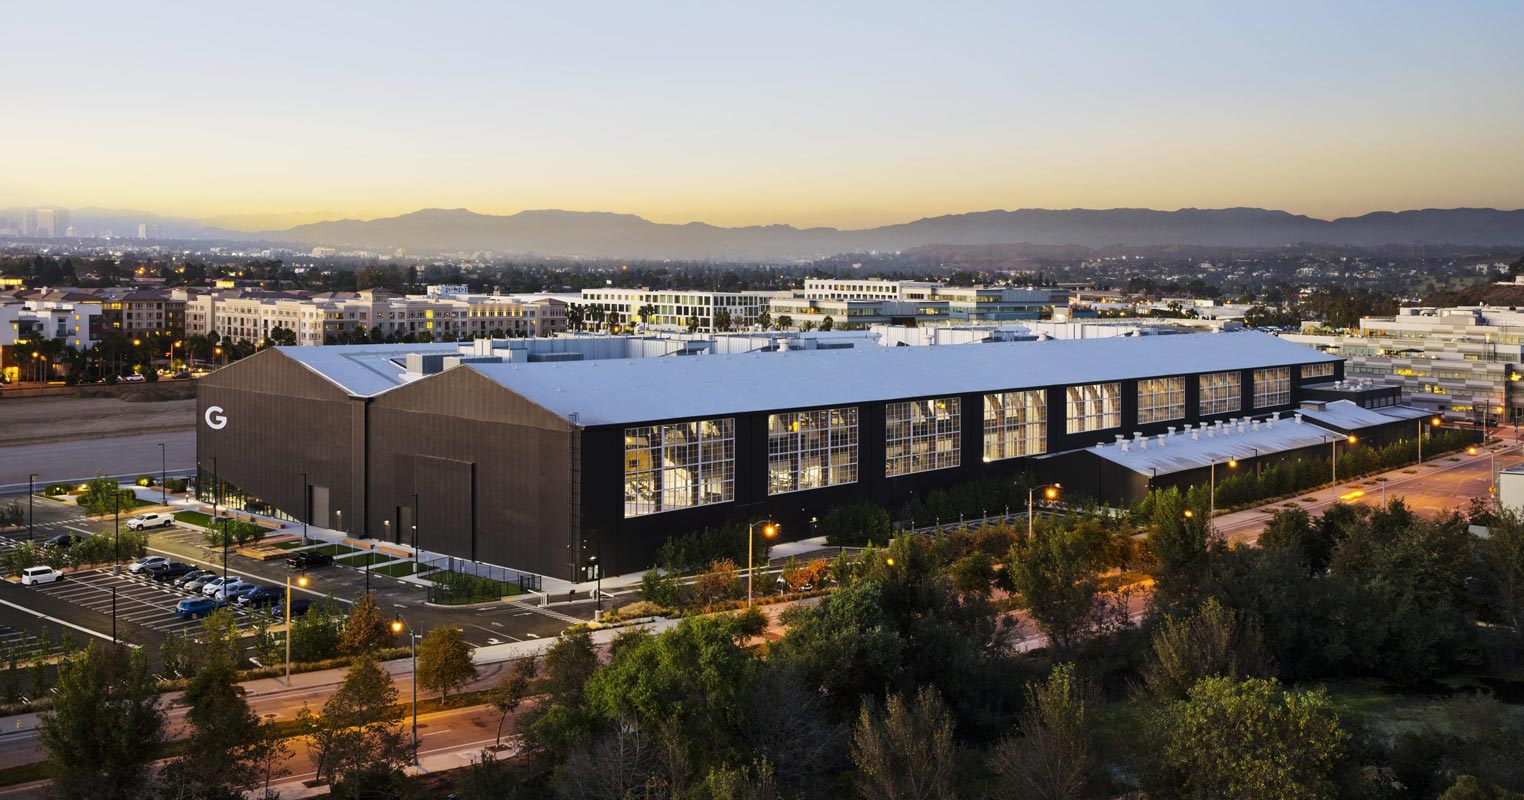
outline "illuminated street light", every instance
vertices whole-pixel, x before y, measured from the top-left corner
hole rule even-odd
[[[759,520],[748,525],[748,558],[747,581],[747,605],[751,608],[753,601],[753,577],[755,569],[754,548],[754,535],[757,525],[763,525],[764,538],[773,538],[779,533],[779,527],[777,523],[766,520]]]
[[[1038,486],[1029,488],[1027,515],[1028,526],[1028,542],[1033,538],[1034,531],[1035,491],[1040,488],[1044,489],[1044,498],[1050,502],[1058,498],[1062,485],[1056,482],[1045,486]]]

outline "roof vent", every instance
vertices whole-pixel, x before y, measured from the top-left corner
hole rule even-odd
[[[1167,429],[1169,437],[1174,437],[1176,433],[1177,427],[1175,426],[1169,426]]]
[[[1191,430],[1191,441],[1199,441],[1199,436],[1200,430]]]
[[[1129,442],[1125,440],[1120,441],[1121,452],[1125,454],[1129,452]]]
[[[1166,443],[1167,434],[1161,433],[1157,435],[1158,443],[1160,447],[1164,447]]]
[[[1301,412],[1295,412],[1294,414],[1295,424],[1302,424],[1303,418]]]

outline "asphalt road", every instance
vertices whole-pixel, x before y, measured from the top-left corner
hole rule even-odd
[[[1419,515],[1433,518],[1454,511],[1465,514],[1473,497],[1491,503],[1493,460],[1491,453],[1496,451],[1496,469],[1500,471],[1524,462],[1519,445],[1509,440],[1482,450],[1478,455],[1452,454],[1429,460],[1423,464],[1353,481],[1341,481],[1336,491],[1325,488],[1298,496],[1315,498],[1313,502],[1283,501],[1221,516],[1216,520],[1219,531],[1234,541],[1254,542],[1272,517],[1258,509],[1279,509],[1287,503],[1294,502],[1315,516],[1335,502],[1379,506],[1385,501],[1401,499]],[[1387,477],[1386,481],[1376,481],[1375,477]]]
[[[192,471],[195,466],[195,431],[180,431],[165,433],[82,439],[51,443],[26,445],[0,445],[0,493],[26,491],[29,473],[39,474],[38,483],[83,481],[102,473],[111,476],[159,475],[161,470],[161,453],[158,443],[166,443],[165,459],[169,473]]]

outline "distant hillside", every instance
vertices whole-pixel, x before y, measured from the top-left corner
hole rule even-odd
[[[896,251],[935,245],[992,245],[1023,244],[1047,247],[1081,247],[1185,245],[1244,247],[1269,247],[1301,243],[1364,246],[1419,243],[1524,247],[1524,210],[1459,209],[1382,212],[1328,221],[1263,208],[1157,210],[1140,209],[990,211],[942,216],[871,229],[797,228],[785,225],[726,228],[697,222],[679,225],[657,223],[629,214],[543,210],[503,216],[485,215],[462,209],[428,209],[392,218],[320,222],[257,235],[261,238],[377,250],[402,249],[414,252],[490,250],[506,254],[536,254],[560,256],[744,260],[812,258],[856,251]]]

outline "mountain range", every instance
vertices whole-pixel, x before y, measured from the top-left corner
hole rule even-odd
[[[259,234],[258,238],[375,250],[402,249],[411,252],[476,251],[582,257],[704,259],[800,259],[863,251],[898,251],[928,245],[1034,244],[1088,247],[1178,245],[1269,247],[1296,244],[1371,246],[1417,243],[1524,247],[1524,210],[1434,209],[1376,213],[1329,220],[1258,208],[1221,209],[1001,210],[939,216],[868,229],[801,228],[785,225],[721,227],[703,223],[663,224],[629,214],[536,210],[502,216],[481,214],[464,209],[426,209],[390,218],[318,222]]]
[[[425,209],[398,216],[368,220],[342,219],[256,232],[233,230],[202,220],[157,216],[147,212],[81,208],[73,211],[73,226],[82,231],[107,229],[131,237],[140,223],[159,225],[165,238],[236,240],[418,254],[488,251],[498,254],[601,258],[748,260],[808,259],[853,252],[890,252],[929,246],[1024,245],[1085,248],[1165,246],[1268,247],[1301,244],[1364,246],[1429,244],[1524,247],[1524,210],[1465,208],[1378,212],[1329,220],[1258,208],[1154,210],[1125,208],[1104,210],[997,210],[930,217],[904,223],[857,230],[783,225],[723,227],[700,222],[661,224],[630,214],[535,209],[509,215],[487,215],[463,209]]]

